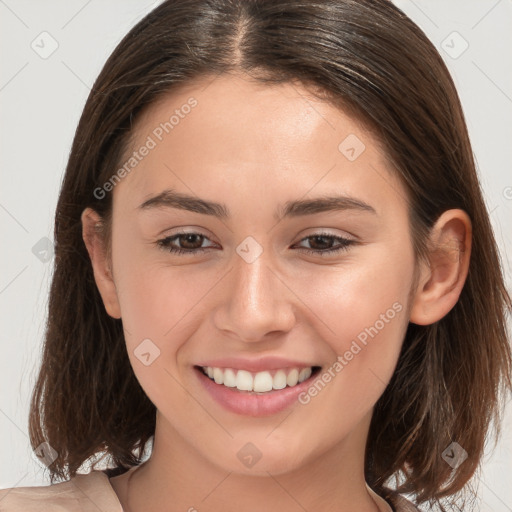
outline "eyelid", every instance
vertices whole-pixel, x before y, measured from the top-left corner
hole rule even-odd
[[[331,238],[335,243],[334,247],[326,249],[310,249],[306,247],[298,247],[299,250],[303,252],[322,256],[335,255],[344,251],[348,250],[349,247],[358,244],[358,241],[344,236],[338,235],[324,231],[320,231],[309,234],[301,238],[299,241],[292,245],[293,247],[302,242],[315,237]]]
[[[302,230],[299,235],[301,240],[308,237],[315,236],[329,236],[342,238],[356,242],[360,240],[358,236],[348,231],[334,228],[327,228],[317,227],[315,228],[309,228]],[[330,229],[337,229],[331,233]]]
[[[210,239],[214,238],[213,234],[205,228],[193,225],[187,225],[174,228],[169,228],[164,230],[157,234],[157,237],[167,238],[178,235],[183,234],[194,234],[201,235]]]
[[[163,239],[172,238],[179,235],[184,235],[191,234],[203,236],[213,242],[217,243],[210,234],[206,234],[201,230],[204,228],[197,228],[194,226],[188,226],[177,228],[178,230],[171,233],[167,233],[164,231],[165,234],[157,235]],[[357,237],[345,231],[344,234],[332,233],[320,228],[316,228],[320,230],[306,234],[302,234],[296,243],[308,238],[316,236],[322,236],[331,237],[339,239],[344,239],[348,241],[357,242]]]
[[[297,247],[297,250],[302,253],[312,255],[316,257],[322,257],[337,256],[344,252],[348,251],[351,246],[358,244],[357,240],[333,234],[324,230],[314,232],[303,237],[290,247],[293,248],[302,242],[315,237],[321,238],[322,237],[334,240],[334,246],[322,249],[315,249],[304,247]],[[171,254],[190,257],[196,256],[205,252],[209,252],[215,246],[200,247],[193,249],[185,249],[171,245],[171,240],[176,239],[183,235],[192,235],[199,236],[215,244],[209,237],[200,232],[192,231],[181,228],[181,230],[164,237],[164,238],[157,240],[156,244],[159,249]]]
[[[190,235],[194,235],[202,237],[207,240],[213,244],[220,245],[219,243],[212,239],[213,237],[200,231],[191,230],[183,229],[179,229],[181,230],[165,235],[157,241],[157,243],[177,238],[181,236]],[[205,247],[204,249],[211,248],[209,247]]]

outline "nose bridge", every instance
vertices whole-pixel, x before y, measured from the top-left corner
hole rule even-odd
[[[272,292],[276,293],[276,290],[271,290],[270,285],[270,280],[271,272],[268,263],[264,257],[260,256],[257,260],[251,263],[243,261],[239,261],[236,268],[235,277],[235,286],[236,294],[240,299],[240,304],[243,304],[248,313],[251,309],[263,313],[267,308],[270,310],[275,299]]]
[[[294,323],[294,315],[289,295],[277,276],[269,257],[264,252],[252,261],[237,254],[232,258],[234,267],[226,284],[227,290],[224,299],[216,316],[216,323],[218,328],[225,331],[230,331],[244,341],[259,341],[268,333],[276,331],[288,331]]]

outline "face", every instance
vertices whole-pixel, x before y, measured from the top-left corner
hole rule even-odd
[[[352,435],[365,438],[372,409],[394,372],[408,320],[409,300],[415,270],[405,191],[375,139],[355,119],[315,97],[299,84],[266,85],[254,83],[241,76],[222,76],[176,91],[150,108],[138,122],[126,167],[113,191],[112,258],[115,309],[122,318],[128,353],[137,379],[158,410],[157,429],[178,444],[189,447],[206,460],[229,471],[254,474],[277,473],[297,468],[345,444]],[[250,461],[262,456],[253,468]]]

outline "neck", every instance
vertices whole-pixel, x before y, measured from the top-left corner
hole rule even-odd
[[[353,433],[337,445],[295,470],[279,474],[266,471],[257,475],[235,473],[217,466],[184,440],[161,416],[157,415],[157,422],[151,458],[137,469],[130,472],[128,484],[123,492],[118,492],[124,510],[128,512],[139,512],[147,509],[157,512],[186,511],[233,512],[238,511],[255,512],[263,510],[285,512],[301,510],[314,510],[318,512],[346,512],[356,510],[363,512],[375,512],[381,510],[368,492],[364,478],[364,449],[369,423],[369,417],[365,427]]]

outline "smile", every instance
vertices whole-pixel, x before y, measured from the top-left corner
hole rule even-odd
[[[244,370],[238,370],[230,368],[206,367],[202,367],[202,372],[217,384],[243,391],[259,393],[263,393],[275,390],[281,390],[287,387],[293,387],[309,378],[313,372],[313,367],[299,368],[291,368],[263,371],[255,373]]]
[[[246,369],[202,365],[193,367],[206,394],[225,410],[240,415],[256,417],[265,416],[276,414],[292,406],[299,405],[298,396],[311,385],[311,381],[317,377],[321,370],[320,366],[274,368],[261,371],[250,371]]]

